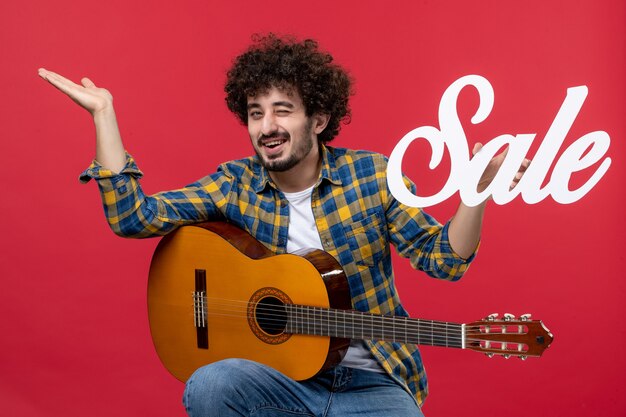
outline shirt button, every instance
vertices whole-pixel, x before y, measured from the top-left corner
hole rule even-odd
[[[279,246],[283,246],[285,243],[285,239],[281,238],[278,241]]]
[[[329,239],[325,239],[324,242],[324,246],[326,247],[330,246],[330,241]]]

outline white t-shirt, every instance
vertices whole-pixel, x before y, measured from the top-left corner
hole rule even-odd
[[[289,224],[288,233],[287,252],[291,253],[300,249],[309,248],[323,249],[322,245],[313,214],[311,200],[312,191],[314,186],[302,191],[293,193],[283,193],[289,204]],[[368,370],[383,373],[384,371],[380,365],[375,359],[367,348],[363,341],[357,340],[352,340],[349,348],[341,364],[343,366]]]

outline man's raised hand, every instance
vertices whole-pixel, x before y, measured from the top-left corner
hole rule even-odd
[[[47,81],[52,85],[65,94],[75,102],[95,116],[97,113],[112,109],[112,104],[113,98],[109,91],[103,88],[98,88],[89,78],[81,78],[81,86],[60,75],[40,67],[38,71],[40,77]]]
[[[40,68],[38,71],[39,75],[82,107],[89,111],[93,117],[96,130],[96,160],[104,167],[115,172],[120,172],[125,165],[126,157],[113,106],[113,98],[109,91],[103,88],[98,88],[89,78],[83,78],[79,85],[56,73]]]
[[[478,193],[484,191],[495,177],[503,163],[509,150],[508,145],[505,150],[491,159],[479,181],[477,188]],[[525,158],[518,170],[509,187],[512,189],[517,185],[530,164],[530,160]],[[473,148],[472,153],[473,156],[477,154],[483,146],[481,143],[476,143]]]

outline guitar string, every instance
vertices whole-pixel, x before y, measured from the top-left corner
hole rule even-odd
[[[326,314],[333,315],[332,320],[342,325],[354,321],[358,324],[367,324],[379,330],[392,325],[404,326],[406,321],[406,325],[410,328],[414,326],[423,326],[433,329],[450,330],[454,328],[460,329],[461,325],[456,323],[438,322],[433,322],[422,319],[417,319],[400,316],[385,316],[351,310],[325,309],[309,311],[306,313],[299,311],[292,312],[291,316],[297,319],[313,315],[321,316],[312,318],[319,319],[326,324],[330,321],[331,317],[320,317]],[[261,305],[257,305],[254,310],[263,314],[263,318],[271,321],[284,322],[286,314],[282,306]],[[236,313],[247,314],[247,308],[243,308],[238,310],[222,310]],[[347,317],[338,317],[341,315],[345,315],[347,311]],[[222,305],[228,306],[232,305],[222,303]],[[211,306],[219,306],[216,304],[211,304]],[[386,323],[380,323],[383,319]],[[307,306],[298,306],[300,308]],[[287,306],[294,306],[290,304]]]
[[[490,333],[479,333],[483,337],[477,338],[466,334],[467,337],[447,335],[448,344],[455,343],[460,344],[463,339],[468,343],[473,343],[488,342],[494,344],[493,349],[495,349],[494,353],[509,353],[521,355],[528,351],[527,344],[518,342],[498,340],[496,339],[485,339]],[[423,345],[443,345],[447,337],[441,334],[437,334],[425,333],[420,339],[414,332],[408,335],[410,339],[416,339],[416,341],[408,340],[397,340],[400,342]],[[389,334],[390,338],[386,339],[379,338],[374,335],[370,337],[361,338],[356,336],[328,334],[323,328],[325,325],[320,330],[320,334],[313,332],[308,333],[302,332],[286,332],[294,334],[303,334],[333,337],[358,339],[363,340],[378,340],[395,341],[393,335]],[[211,316],[218,316],[230,318],[234,320],[240,319],[246,315],[222,314],[219,309],[217,314],[212,313]],[[502,344],[517,346],[521,345],[526,348],[521,351],[511,348],[497,349]],[[513,336],[521,334],[516,333],[491,333],[493,336],[504,335]],[[420,332],[419,325],[416,332]],[[409,328],[407,331],[411,331]]]
[[[438,327],[461,326],[461,324],[424,319],[420,319],[402,316],[391,316],[379,315],[367,312],[363,312],[356,310],[344,310],[322,307],[300,305],[298,304],[285,304],[289,306],[297,306],[301,308],[309,307],[312,309],[320,309],[313,311],[320,312],[330,312],[334,314],[338,313],[359,316],[366,317],[367,319],[376,318],[404,320],[407,319],[413,322],[418,321],[433,327]],[[249,303],[248,301],[225,299],[226,298],[208,297],[203,297],[203,301],[212,300],[217,300],[218,302],[209,304],[212,306],[220,306],[237,307],[242,306],[241,310],[231,310],[234,311],[247,311]],[[275,306],[267,304],[257,304],[254,311],[264,311],[267,309],[274,309],[279,312],[282,310],[282,306]],[[278,315],[281,316],[280,312]]]
[[[398,322],[397,324],[404,325],[404,321],[408,320],[409,324],[418,326],[422,326],[434,329],[449,329],[462,326],[461,324],[422,319],[410,318],[406,318],[403,316],[385,316],[354,310],[343,310],[328,308],[314,307],[310,307],[315,315],[317,312],[320,316],[327,312],[334,314],[347,312],[349,317],[340,319],[342,324],[347,320],[351,320],[353,316],[362,321],[367,320],[374,320],[373,325],[379,328],[385,324],[376,322],[376,319],[389,320],[394,320]],[[466,332],[477,331],[483,333],[480,328],[489,327],[495,331],[501,327],[509,327],[513,328],[521,326],[525,327],[527,323],[507,322],[484,322],[486,323],[473,326],[466,326]],[[254,311],[277,311],[277,314],[267,313],[267,317],[273,316],[278,317],[278,321],[284,321],[284,314],[282,306],[262,305],[257,305]],[[246,308],[231,311],[236,312],[247,311],[248,302],[234,300],[234,302],[229,304],[221,302],[222,305],[238,307],[237,303]],[[505,333],[511,333],[520,334],[520,332],[513,330]],[[298,317],[298,314],[304,313],[295,312],[293,317]],[[308,306],[295,305],[302,309]],[[229,300],[216,298],[216,300],[223,301]],[[212,306],[219,305],[218,303],[211,303]],[[290,307],[294,304],[286,304]],[[525,329],[521,334],[526,333]],[[307,314],[311,314],[310,310]],[[319,317],[323,320],[325,318]]]
[[[466,333],[465,342],[484,342],[488,341],[492,343],[506,343],[514,345],[526,345],[523,343],[498,340],[488,340],[484,337],[490,334],[488,333],[480,332],[480,338],[471,337],[475,334],[473,332]],[[223,310],[210,310],[211,316],[218,316],[236,319],[255,317],[254,315],[250,316],[241,311],[235,313],[241,313],[239,314],[224,314]],[[447,335],[435,332],[433,334],[436,341],[441,343],[441,339],[447,337],[449,342],[458,342],[463,339],[462,336],[455,336],[448,333]],[[420,332],[421,330],[419,325],[415,326],[407,326],[407,331],[415,331]],[[320,328],[320,333],[326,326],[328,329],[329,323],[310,326]],[[493,335],[496,336],[504,334],[509,335],[520,335],[520,333],[500,333],[494,332]],[[424,342],[429,340],[431,333],[424,336]],[[284,324],[286,320],[280,320],[280,324]],[[418,338],[414,333],[410,334],[414,338]],[[324,334],[327,336],[333,336],[329,334]],[[458,328],[453,330],[458,332]],[[374,329],[374,331],[381,330],[379,329]],[[426,328],[431,326],[422,326]],[[425,330],[434,330],[429,328]],[[315,334],[313,331],[309,334]],[[421,344],[428,344],[426,343],[418,343]]]
[[[371,316],[364,316],[369,318],[359,321],[355,321],[348,318],[344,318],[332,319],[313,317],[312,320],[320,319],[317,322],[318,327],[330,326],[347,324],[364,325],[377,330],[388,327],[387,323],[372,323]],[[404,316],[395,316],[391,317],[385,316],[373,316],[375,319],[381,317],[395,321],[399,330],[405,326],[410,329],[418,329],[422,327],[429,329],[436,330],[430,323],[414,323],[417,319],[405,318],[409,321],[406,324]],[[242,311],[209,309],[210,316],[221,316],[237,318],[258,318],[257,314],[248,315],[247,312]],[[492,333],[496,335],[501,334],[526,334],[529,332],[510,331],[504,332],[498,331],[498,325],[491,327],[490,332],[481,330],[483,326],[474,326],[466,327],[466,334],[474,334],[475,331],[479,334],[488,334]],[[275,318],[267,319],[265,315],[262,319],[266,322],[286,323],[288,314]],[[439,330],[460,331],[462,325],[451,323],[446,327],[439,326]],[[307,318],[311,318],[309,313],[308,315],[299,317],[300,319]],[[307,323],[295,323],[302,326]],[[299,313],[295,313],[292,317]]]
[[[353,316],[369,320],[375,320],[378,318],[389,320],[395,320],[403,322],[407,320],[411,323],[432,327],[447,328],[461,326],[461,324],[448,322],[438,321],[400,316],[389,316],[379,315],[367,312],[363,312],[356,310],[343,310],[323,307],[307,306],[295,304],[286,304],[286,306],[296,306],[299,308],[305,308],[309,307],[321,315],[327,312],[334,314],[348,314],[349,318]],[[201,297],[205,300],[217,300],[219,303],[211,303],[210,306],[244,307],[238,310],[229,310],[233,312],[245,312],[248,308],[249,302],[245,301],[213,297]],[[527,326],[528,322],[511,321],[511,322],[496,321],[492,322],[487,322],[472,326],[466,324],[466,331],[471,329],[480,330],[481,327],[487,326],[495,330],[499,327],[510,327]],[[282,318],[284,315],[283,305],[278,306],[256,303],[255,311],[275,311],[279,314],[272,314],[268,313],[268,316],[273,315]],[[304,313],[295,312],[296,316]],[[379,325],[378,322],[373,324]]]
[[[462,341],[462,336],[455,336],[454,333],[450,335],[449,331],[456,332],[460,332],[460,325],[453,323],[447,323],[448,327],[442,330],[447,333],[441,333],[441,329],[435,329],[431,322],[419,323],[415,323],[415,320],[422,320],[420,319],[406,319],[403,317],[375,316],[377,315],[372,316],[367,313],[363,313],[368,323],[362,320],[361,325],[366,324],[371,326],[372,331],[367,333],[372,333],[372,337],[376,338],[375,332],[379,332],[384,335],[384,327],[382,323],[377,323],[374,321],[373,325],[369,322],[374,319],[381,317],[397,321],[400,326],[405,325],[407,326],[406,332],[411,331],[411,337],[420,340],[419,335],[420,332],[428,332],[422,336],[425,343],[429,337],[434,344],[435,340],[440,343],[446,340],[450,343]],[[332,327],[343,327],[360,323],[350,323],[345,320],[340,320],[332,323],[327,320],[315,324],[311,325],[314,329],[312,333],[317,333],[317,328],[319,328],[321,333],[325,327],[329,329]],[[480,332],[480,328],[484,326],[475,326],[468,329],[467,328],[465,340],[468,342],[474,341],[476,342],[485,341],[485,335],[489,333]],[[218,315],[232,317],[234,318],[247,316],[247,312],[239,311],[231,311],[239,314],[232,315],[224,314],[222,310],[217,310],[218,313],[211,312],[212,317]],[[281,314],[281,319],[269,319],[265,322],[273,321],[282,325],[285,324],[284,314]],[[501,333],[493,331],[494,335],[504,334],[513,335],[519,335],[520,333],[515,332]],[[474,335],[471,330],[479,332],[481,336],[479,339],[470,337]],[[268,310],[272,311],[280,306],[266,306]],[[356,327],[350,329],[354,339],[355,332],[353,331],[360,328]],[[520,345],[520,343],[507,341],[506,343],[516,345]],[[397,335],[391,329],[386,330],[394,335],[394,339]],[[492,343],[504,343],[500,340],[491,340]],[[451,329],[450,326],[457,327]],[[494,327],[499,327],[501,326],[495,325]],[[400,333],[404,332],[402,328]],[[364,333],[358,331],[355,333]]]

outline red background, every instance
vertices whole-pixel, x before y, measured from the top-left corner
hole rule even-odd
[[[148,193],[178,187],[211,172],[222,161],[250,154],[247,133],[228,112],[223,102],[224,74],[234,56],[246,47],[253,32],[273,31],[317,38],[356,78],[352,123],[344,128],[335,145],[390,153],[397,141],[410,130],[421,125],[436,125],[440,96],[451,83],[465,74],[482,74],[494,85],[496,101],[492,114],[480,125],[470,126],[469,119],[478,102],[472,89],[463,93],[458,107],[470,142],[484,141],[505,133],[537,133],[532,156],[561,105],[568,87],[587,84],[590,92],[565,144],[593,130],[606,130],[611,137],[609,172],[587,196],[572,205],[560,205],[549,199],[529,206],[518,198],[506,206],[489,205],[478,259],[459,283],[437,282],[411,270],[405,260],[396,260],[398,283],[403,299],[414,316],[462,322],[473,321],[493,312],[530,313],[544,322],[556,336],[553,346],[538,360],[490,359],[472,352],[423,347],[431,391],[424,409],[426,415],[515,416],[617,416],[626,414],[624,304],[624,138],[626,8],[622,1],[433,1],[355,2],[317,1],[308,3],[185,1],[102,2],[3,0],[0,5],[1,99],[0,103],[2,210],[0,317],[0,408],[3,415],[182,416],[181,395],[184,386],[162,368],[151,344],[145,304],[147,269],[157,240],[127,241],[113,235],[105,223],[95,185],[80,186],[76,178],[94,156],[94,130],[89,115],[36,76],[42,66],[77,80],[86,75],[113,93],[124,141],[146,175],[143,184]],[[445,168],[428,173],[429,148],[414,143],[403,166],[424,189],[436,192],[448,176]],[[454,212],[457,196],[428,210],[444,222]],[[598,165],[574,176],[573,185],[580,185]]]

